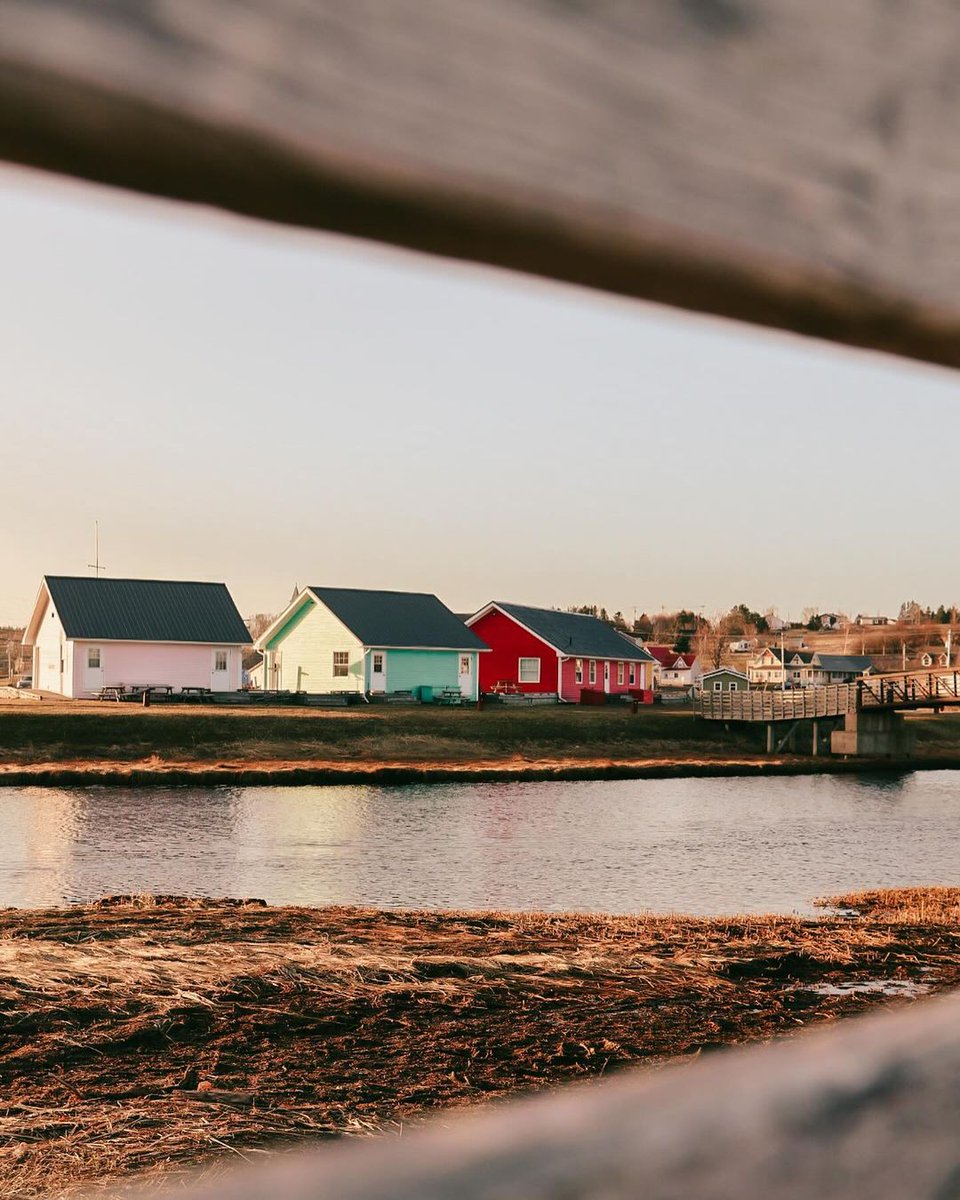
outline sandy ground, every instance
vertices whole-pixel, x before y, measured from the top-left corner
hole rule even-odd
[[[394,1131],[437,1107],[469,1104],[637,1066],[651,1068],[674,1056],[692,1057],[729,1044],[786,1034],[883,1004],[899,1004],[960,983],[960,889],[918,889],[837,899],[847,912],[812,921],[776,917],[711,920],[682,917],[390,912],[356,909],[269,908],[257,902],[194,901],[149,897],[43,911],[0,910],[0,1195],[27,1200],[63,1194],[100,1180],[108,1196],[116,1181],[197,1167],[215,1172],[225,1160],[266,1154],[303,1139]]]

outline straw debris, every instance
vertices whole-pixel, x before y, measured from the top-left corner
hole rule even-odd
[[[303,1139],[387,1132],[436,1107],[466,1104],[776,1035],[960,982],[960,889],[913,889],[833,898],[825,902],[846,912],[812,921],[774,917],[707,920],[677,916],[610,917],[578,914],[389,912],[355,908],[269,908],[258,902],[184,900],[171,897],[122,897],[87,906],[37,911],[0,910],[0,1194],[25,1200],[68,1195],[103,1180],[104,1196],[121,1181],[274,1152]]]

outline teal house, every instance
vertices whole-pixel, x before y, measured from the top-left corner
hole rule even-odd
[[[457,692],[465,701],[478,698],[479,655],[489,650],[485,643],[433,594],[310,586],[301,591],[254,644],[263,656],[263,687],[267,690],[284,690],[316,693],[351,692],[373,696],[405,692],[426,700],[440,696],[450,700]]]

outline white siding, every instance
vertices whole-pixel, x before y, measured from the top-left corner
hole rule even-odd
[[[48,597],[37,631],[35,643],[38,652],[35,656],[36,669],[33,687],[70,696],[73,673],[72,655],[68,650],[62,624]]]
[[[300,667],[301,690],[317,693],[364,690],[363,648],[360,642],[327,607],[313,602],[311,610],[283,639],[277,646],[275,652],[280,663],[276,687],[296,691]],[[349,656],[348,677],[333,677],[333,655],[335,651],[348,651]]]

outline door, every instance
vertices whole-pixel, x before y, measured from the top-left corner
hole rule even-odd
[[[385,662],[386,656],[384,651],[371,651],[370,681],[369,688],[371,693],[386,693],[386,667]]]
[[[474,656],[470,654],[462,654],[459,657],[458,680],[459,689],[462,695],[468,698],[474,698],[474,673],[473,668]]]
[[[611,665],[609,660],[604,660],[604,691],[609,694],[610,688]]]
[[[83,693],[97,693],[104,685],[104,673],[102,651],[102,647],[88,646],[81,651],[83,676],[82,685]]]
[[[225,649],[213,650],[213,658],[210,687],[212,691],[219,692],[230,690],[229,667],[229,651]]]

